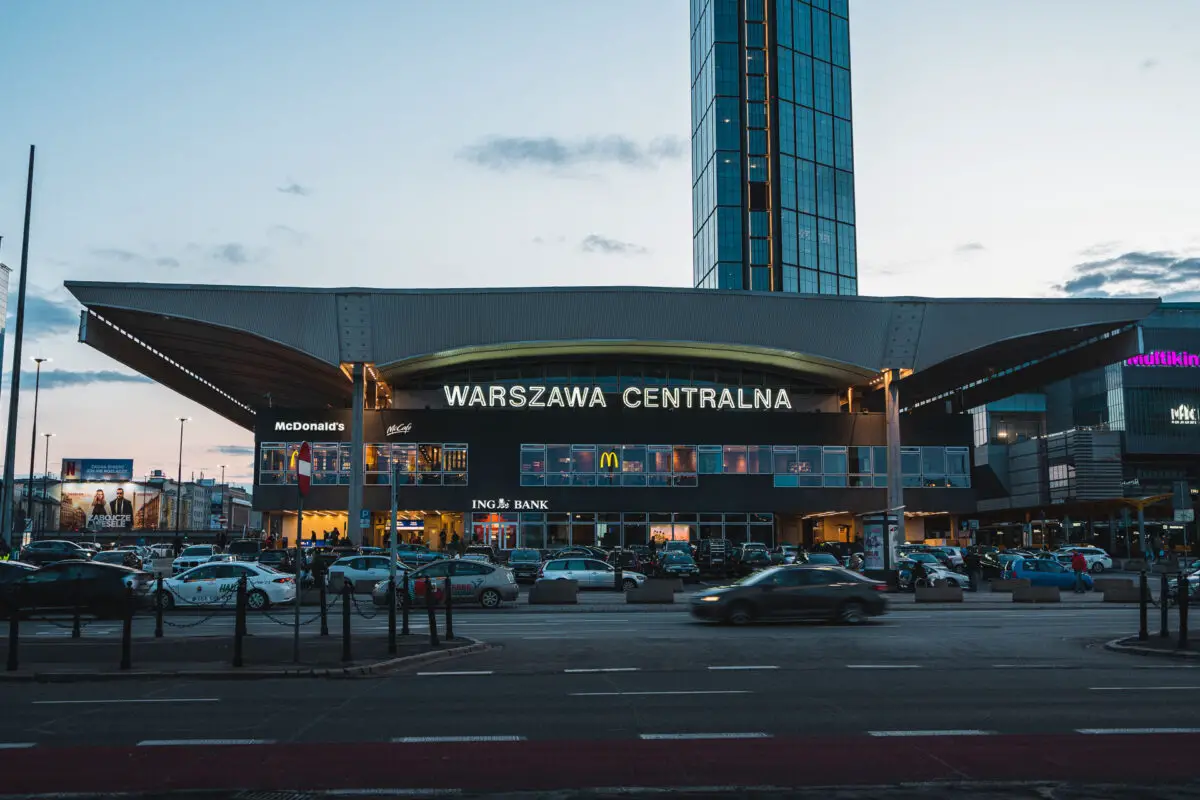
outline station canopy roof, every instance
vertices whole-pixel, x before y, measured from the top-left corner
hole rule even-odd
[[[349,407],[352,390],[344,365],[364,361],[394,386],[403,386],[406,377],[471,365],[513,360],[588,356],[701,360],[749,365],[836,387],[878,390],[884,370],[901,370],[901,405],[911,410],[946,399],[962,408],[985,403],[1141,352],[1138,322],[1158,308],[1159,300],[878,298],[638,287],[415,290],[74,282],[65,285],[85,308],[80,339],[108,356],[245,427],[252,427],[255,409],[268,406],[295,408]]]

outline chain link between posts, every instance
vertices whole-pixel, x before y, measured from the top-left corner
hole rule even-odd
[[[208,614],[198,620],[185,623],[178,623],[170,621],[164,612],[163,623],[168,626],[178,629],[188,629],[200,626],[214,618],[222,611],[226,610],[231,601],[236,601],[236,592],[226,594],[225,599]],[[180,603],[190,606],[207,608],[210,604],[197,603],[187,600],[164,588],[164,592],[170,594],[175,604],[175,608],[179,608]]]
[[[264,608],[260,613],[267,618],[279,625],[289,627],[295,627],[295,618],[281,620]],[[327,615],[337,604],[340,599],[340,595],[336,593],[329,595],[332,599],[323,609]],[[300,622],[301,626],[312,624],[321,617],[323,611],[318,611],[314,615],[307,619]],[[296,602],[299,602],[299,595]]]

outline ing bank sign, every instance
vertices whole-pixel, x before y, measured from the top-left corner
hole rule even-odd
[[[764,411],[793,410],[787,389],[737,387],[737,388],[629,386],[616,396],[624,407],[630,409],[665,409],[751,410]],[[608,408],[609,396],[594,386],[497,385],[468,384],[443,386],[446,403],[451,408],[512,408],[516,409],[573,408]]]

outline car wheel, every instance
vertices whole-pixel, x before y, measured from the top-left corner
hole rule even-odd
[[[1098,561],[1092,564],[1090,568],[1091,572],[1096,573],[1102,573],[1105,568],[1102,562]]]
[[[171,592],[167,591],[163,591],[159,593],[162,598],[162,608],[166,611],[174,610],[175,606],[175,599]]]
[[[622,583],[622,591],[630,591],[637,588],[637,583],[635,579],[625,578]]]
[[[944,580],[944,586],[951,588],[960,588],[960,583],[955,579],[948,578]]]
[[[485,589],[480,596],[480,603],[482,607],[489,609],[498,608],[503,600],[500,595],[495,589]]]
[[[747,602],[743,601],[734,604],[730,609],[726,617],[726,621],[735,626],[744,626],[754,621],[755,615],[753,607]]]
[[[860,601],[855,600],[851,600],[842,604],[837,613],[837,621],[843,624],[856,625],[866,622],[867,618],[865,607]]]
[[[269,599],[263,590],[255,589],[248,593],[246,597],[247,608],[254,611],[261,611],[267,609],[270,604]]]

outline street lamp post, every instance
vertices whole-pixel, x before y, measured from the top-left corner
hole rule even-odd
[[[227,530],[229,525],[229,518],[231,515],[231,502],[228,498],[228,489],[225,483],[225,473],[226,465],[219,465],[221,470],[221,516],[225,518],[226,522],[222,526],[223,531]],[[226,511],[227,501],[229,508],[229,512]]]
[[[48,482],[48,462],[50,439],[56,434],[49,432],[41,434],[45,437],[44,458],[43,489],[43,503],[40,516],[39,529],[44,535],[45,527],[45,518],[47,502]]]
[[[176,512],[175,533],[178,535],[180,531],[180,525],[182,505],[182,454],[183,444],[184,424],[192,418],[189,417],[181,417],[176,419],[180,422],[179,455],[177,477],[177,505]]]
[[[31,439],[31,451],[29,481],[26,490],[28,498],[28,512],[27,516],[31,531],[33,519],[33,480],[35,464],[37,427],[38,403],[40,384],[40,375],[41,365],[51,359],[43,357],[35,357],[31,359],[37,364],[35,382],[35,398],[33,412]]]

